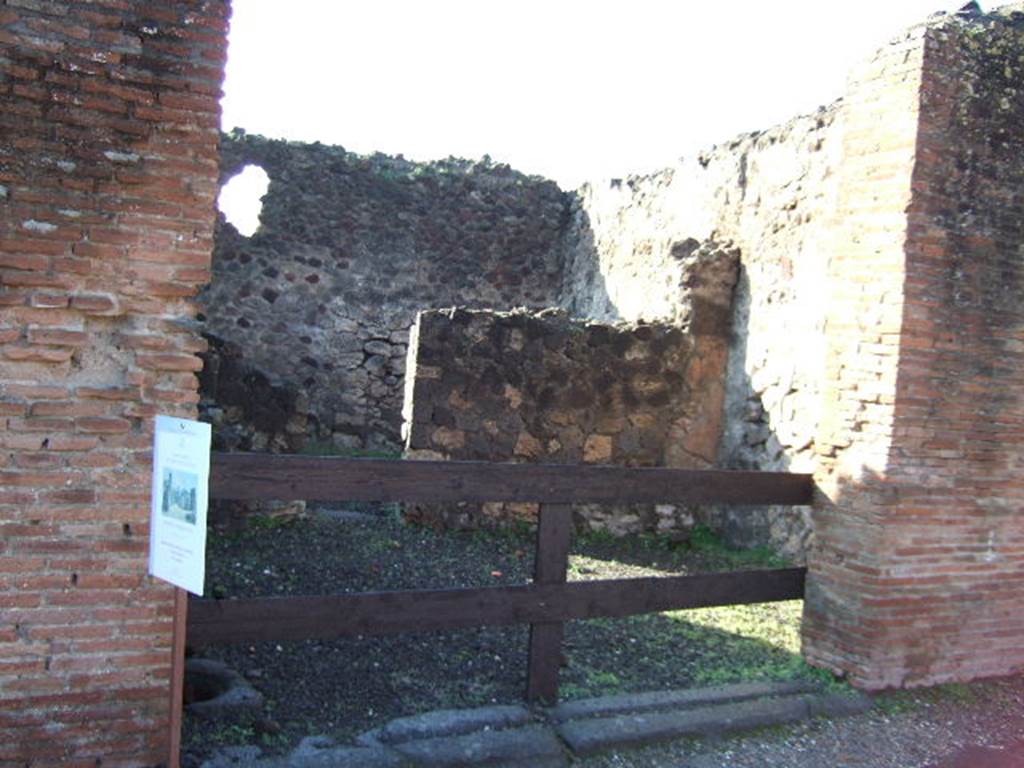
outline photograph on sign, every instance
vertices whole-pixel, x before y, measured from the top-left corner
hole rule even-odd
[[[161,510],[164,515],[192,525],[196,524],[196,497],[198,482],[198,476],[193,473],[175,469],[163,468],[163,476]]]

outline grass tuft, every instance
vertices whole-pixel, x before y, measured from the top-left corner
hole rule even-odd
[[[369,458],[395,460],[401,459],[402,455],[401,451],[396,449],[356,449],[339,447],[329,440],[320,440],[306,442],[298,452],[300,455],[313,456],[331,456],[345,458]]]
[[[768,547],[764,546],[748,549],[738,549],[727,546],[710,527],[704,524],[697,524],[692,531],[690,538],[690,546],[693,551],[707,558],[721,563],[723,570],[733,570],[743,568],[783,568],[791,565],[788,561]]]

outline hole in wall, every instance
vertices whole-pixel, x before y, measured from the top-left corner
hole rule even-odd
[[[256,232],[260,223],[259,219],[262,209],[262,199],[269,187],[270,178],[263,168],[251,164],[243,167],[241,171],[226,182],[222,188],[218,197],[218,207],[225,217],[243,236],[250,237]]]

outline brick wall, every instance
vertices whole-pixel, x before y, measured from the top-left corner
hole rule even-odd
[[[0,765],[153,765],[166,758],[172,590],[146,576],[151,429],[154,413],[193,416],[201,345],[188,323],[195,311],[191,298],[208,278],[217,175],[218,102],[226,45],[226,1],[158,3],[118,0],[73,3],[51,0],[6,0],[0,11],[0,370]]]
[[[820,434],[822,495],[815,520],[818,549],[811,563],[804,635],[805,653],[811,661],[846,673],[867,688],[919,685],[1014,672],[1024,664],[1021,563],[1024,558],[1022,458],[1024,315],[1021,305],[1024,246],[1024,95],[1019,88],[1024,48],[1024,13],[953,18],[913,31],[902,43],[888,47],[859,78],[845,107],[848,120],[833,275],[837,290],[829,319],[828,392]]]

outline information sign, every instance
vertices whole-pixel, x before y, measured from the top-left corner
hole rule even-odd
[[[197,595],[202,595],[205,572],[205,551],[211,436],[210,424],[164,416],[156,416],[154,438],[149,573]]]

